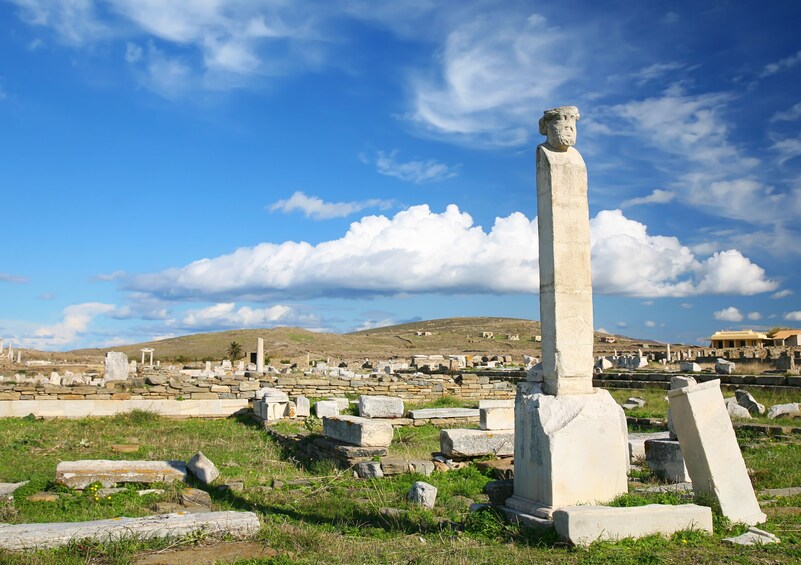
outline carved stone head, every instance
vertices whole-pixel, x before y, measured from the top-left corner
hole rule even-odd
[[[547,136],[547,144],[553,149],[559,151],[565,151],[576,143],[576,122],[581,118],[577,107],[573,106],[564,106],[544,111],[543,117],[539,120],[539,134]]]

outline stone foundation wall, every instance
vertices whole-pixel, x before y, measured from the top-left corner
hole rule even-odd
[[[0,401],[31,400],[181,400],[252,399],[259,388],[268,386],[277,388],[292,396],[305,396],[311,398],[338,396],[379,395],[396,396],[408,401],[427,401],[446,396],[468,399],[509,399],[515,397],[515,381],[507,376],[502,381],[472,374],[456,375],[399,375],[363,378],[315,377],[284,375],[254,375],[250,373],[244,376],[199,378],[153,372],[125,381],[118,381],[97,385],[54,386],[44,382],[0,382]]]

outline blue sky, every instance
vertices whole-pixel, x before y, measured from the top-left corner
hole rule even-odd
[[[801,253],[801,42],[797,30],[801,7],[797,2],[576,2],[371,2],[356,0],[297,2],[242,0],[0,0],[0,185],[3,197],[3,259],[0,263],[0,335],[24,347],[52,350],[114,345],[201,331],[246,327],[298,326],[328,331],[349,331],[413,320],[455,316],[539,317],[534,149],[542,140],[536,124],[544,109],[571,103],[581,110],[577,145],[589,168],[596,329],[644,338],[696,344],[719,328],[801,327],[801,286],[797,266]]]

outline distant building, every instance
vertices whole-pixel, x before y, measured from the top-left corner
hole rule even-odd
[[[494,337],[494,333],[492,332],[482,332],[482,338],[490,338],[490,339]]]
[[[801,329],[790,329],[788,330],[780,330],[774,333],[774,335],[770,338],[772,341],[774,346],[784,346],[793,347],[801,345]]]
[[[506,339],[512,341],[519,341],[519,335],[517,334],[507,334]]]
[[[432,334],[432,332],[428,331],[416,331],[416,335],[419,336],[431,336]]]
[[[536,342],[541,342],[542,340],[542,336],[540,335],[533,335],[533,341]]]
[[[601,336],[599,339],[600,342],[605,343],[615,343],[617,339],[613,336]]]
[[[711,342],[711,347],[720,349],[724,348],[747,347],[763,347],[769,340],[765,333],[757,332],[750,330],[726,331],[718,331],[709,338]]]

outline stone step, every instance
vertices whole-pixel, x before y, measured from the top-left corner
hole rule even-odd
[[[187,472],[186,466],[183,461],[126,461],[104,460],[79,460],[61,462],[57,464],[56,473],[56,483],[75,489],[83,489],[95,482],[99,482],[106,487],[114,486],[119,483],[168,483],[176,481],[185,481]]]
[[[138,518],[129,518],[125,517],[87,522],[57,523],[44,523],[9,525],[0,525],[0,548],[16,551],[51,548],[66,545],[74,541],[88,539],[103,543],[123,539],[147,539],[173,537],[180,537],[200,530],[209,535],[224,535],[241,538],[256,534],[261,527],[256,513],[248,512],[222,511],[220,512],[184,513],[176,513]]]
[[[394,430],[392,425],[384,422],[379,422],[366,418],[351,416],[323,417],[323,434],[329,437],[353,445],[363,447],[382,447],[390,445],[393,437]]]

